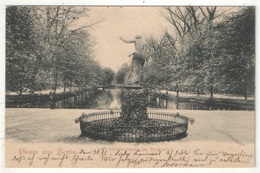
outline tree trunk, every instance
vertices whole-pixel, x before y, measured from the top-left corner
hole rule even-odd
[[[66,90],[66,87],[67,83],[65,81],[64,83],[64,88],[63,92],[67,91]]]
[[[213,96],[213,85],[211,85],[210,88],[210,95],[211,95],[210,97],[212,100]]]
[[[22,95],[23,89],[23,82],[25,78],[24,77],[25,65],[25,61],[23,58],[23,64],[22,69],[20,73],[22,73],[21,77],[20,78],[20,84],[19,91],[19,95]]]
[[[166,97],[167,95],[166,100],[166,110],[168,107],[168,89],[166,87]]]
[[[23,80],[21,78],[20,82],[19,91],[19,95],[22,95],[23,89]]]
[[[55,76],[55,80],[54,89],[53,89],[56,94],[57,85],[58,79],[58,73],[56,73]]]
[[[32,78],[31,89],[35,88],[34,87],[36,78],[40,65],[42,61],[42,60],[41,56],[40,58],[37,58],[37,64],[34,69],[33,72],[33,76]]]
[[[176,87],[176,92],[177,96],[175,97],[179,98],[179,87],[177,82]]]
[[[197,89],[196,93],[197,91],[197,96],[201,95],[200,94],[200,90],[198,86]]]
[[[179,87],[177,82],[176,87],[176,94],[177,92],[176,97],[176,109],[179,109]]]
[[[245,92],[244,95],[246,101],[247,99],[247,82],[245,82]]]

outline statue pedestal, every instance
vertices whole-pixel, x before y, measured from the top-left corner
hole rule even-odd
[[[133,121],[137,124],[143,120],[145,120],[148,118],[147,111],[147,99],[148,93],[147,89],[139,88],[140,89],[126,88],[122,90],[121,101],[122,104],[121,108],[122,110],[120,119],[121,119],[127,122],[128,121],[133,122]]]

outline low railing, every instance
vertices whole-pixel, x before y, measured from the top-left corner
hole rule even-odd
[[[120,117],[120,111],[106,111],[104,112],[97,112],[91,113],[85,114],[87,113],[82,113],[82,115],[78,118],[77,118],[73,121],[76,123],[83,122],[81,121],[86,122],[87,122],[91,123],[89,122],[102,121],[106,121],[112,119],[114,119]]]
[[[82,113],[82,115],[78,118],[75,119],[75,123],[79,123],[81,121],[89,122],[100,121],[104,121],[120,117],[120,115],[121,111],[105,111],[103,112],[86,113]],[[192,123],[194,119],[183,116],[178,113],[175,114],[171,113],[160,112],[152,111],[148,111],[147,114],[148,114],[148,118],[153,119],[170,121],[182,123],[190,121]]]
[[[188,129],[188,122],[192,124],[196,121],[192,118],[189,118],[178,113],[174,114],[172,113],[168,113],[152,111],[147,111],[148,118],[145,122],[148,124],[133,124],[129,125],[128,122],[122,123],[116,126],[114,122],[118,120],[120,116],[121,111],[107,111],[103,112],[87,113],[89,114],[84,113],[79,117],[75,119],[75,123],[80,123],[80,127],[82,134],[88,137],[96,139],[102,139],[114,141],[135,142],[150,142],[170,140],[175,140],[185,136]]]

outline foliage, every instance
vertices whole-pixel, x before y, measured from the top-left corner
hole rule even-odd
[[[105,68],[102,70],[104,74],[103,76],[103,80],[102,84],[106,85],[107,84],[112,84],[113,80],[114,82],[115,73],[112,69],[108,68]]]
[[[144,69],[143,79],[144,85],[148,85],[153,87],[157,87],[164,88],[173,82],[177,80],[177,74],[179,70],[180,66],[177,65],[177,59],[176,52],[173,51],[173,48],[167,39],[164,37],[159,40],[156,39],[152,37],[147,40],[147,46],[148,44],[150,51],[149,49],[150,63],[149,61]]]
[[[246,100],[248,92],[254,92],[255,46],[254,38],[255,34],[254,28],[255,24],[255,11],[254,7],[221,8],[215,7],[165,7],[165,19],[171,24],[173,31],[165,30],[163,36],[157,39],[151,37],[146,41],[148,46],[148,55],[151,60],[144,73],[145,78],[144,82],[146,85],[164,88],[171,88],[178,85],[178,86],[200,94],[200,92],[209,93],[213,98],[213,92],[224,92],[229,93],[244,94]]]
[[[222,84],[226,86],[229,92],[243,94],[247,99],[247,93],[250,92],[254,93],[255,75],[255,7],[246,7],[248,8],[243,8],[240,12],[230,17],[229,17],[218,26],[219,34],[217,38],[219,43],[217,47],[221,54],[219,58],[220,67],[218,71],[220,76],[224,76],[221,81]]]
[[[19,8],[14,6],[6,8],[6,68],[6,88],[9,90],[16,91],[21,95],[24,87],[29,87],[29,83],[33,80],[32,75],[33,69],[31,68],[37,61],[34,54],[32,54],[32,50],[37,49],[36,41],[34,37],[34,33],[33,20],[30,15],[28,7],[23,7]]]
[[[62,6],[29,6],[25,7],[21,6],[17,7],[13,6],[6,9],[6,80],[6,90],[19,91],[21,95],[24,87],[36,90],[48,89],[52,88],[55,90],[59,87],[63,86],[65,91],[67,87],[89,88],[99,84],[102,80],[101,66],[93,59],[92,47],[95,43],[86,29],[101,21],[92,23],[88,22],[89,10],[84,7]],[[79,25],[78,21],[84,18],[86,23]]]
[[[126,64],[123,64],[116,74],[116,83],[119,84],[124,84],[125,80],[126,76],[127,78],[128,72],[130,67]]]

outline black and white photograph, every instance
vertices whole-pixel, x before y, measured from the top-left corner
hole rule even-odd
[[[7,5],[5,9],[5,97],[5,167],[10,168],[250,168],[255,167],[256,117],[255,113],[256,49],[255,29],[256,25],[256,6],[197,6],[193,5],[179,6],[130,6],[50,5]]]

